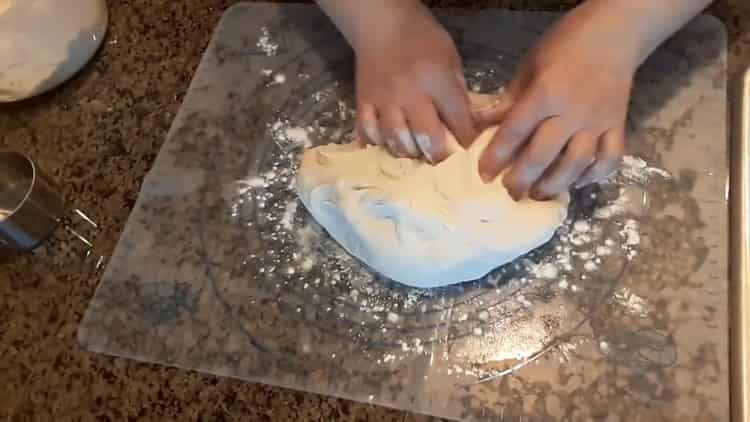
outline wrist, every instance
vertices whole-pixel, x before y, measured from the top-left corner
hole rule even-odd
[[[382,51],[383,49],[398,48],[399,43],[405,41],[410,37],[414,36],[431,38],[431,34],[442,31],[442,29],[430,12],[421,2],[404,1],[403,3],[399,2],[399,6],[389,9],[387,13],[377,13],[357,27],[349,41],[352,47],[358,54],[370,51]]]
[[[591,25],[593,36],[611,43],[617,50],[623,66],[639,67],[658,46],[711,3],[711,0],[676,0],[666,1],[636,0],[588,0],[571,13],[579,13],[585,22],[584,26]]]
[[[432,18],[428,9],[418,0],[389,0],[367,1],[337,0],[318,0],[318,3],[339,29],[355,51],[363,51],[396,42],[406,28],[411,28],[415,25]]]

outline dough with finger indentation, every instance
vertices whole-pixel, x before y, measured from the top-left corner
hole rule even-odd
[[[489,183],[483,183],[478,171],[479,157],[497,129],[489,128],[480,134],[468,149],[461,148],[452,136],[448,136],[453,153],[444,161],[434,166],[421,160],[394,157],[383,147],[331,144],[313,148],[305,151],[296,182],[298,195],[311,215],[350,253],[381,274],[400,283],[419,288],[439,287],[475,279],[547,242],[566,217],[569,196],[565,195],[550,201],[523,200],[515,202],[502,184],[502,176]]]

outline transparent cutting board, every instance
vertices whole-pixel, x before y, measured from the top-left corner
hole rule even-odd
[[[726,41],[722,24],[709,17],[698,18],[656,53],[637,76],[629,121],[629,156],[621,172],[603,185],[576,192],[570,219],[549,244],[477,281],[430,291],[411,289],[376,276],[339,248],[297,203],[292,184],[298,158],[305,145],[344,140],[353,125],[351,52],[343,40],[314,5],[251,4],[234,5],[223,17],[197,71],[184,102],[150,173],[79,330],[81,344],[93,351],[466,421],[586,419],[618,414],[621,420],[728,420],[727,239],[725,89]],[[438,12],[460,47],[471,89],[490,93],[507,82],[519,57],[559,15],[491,10],[467,11],[452,9]]]

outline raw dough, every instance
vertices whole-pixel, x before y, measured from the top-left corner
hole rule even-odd
[[[547,242],[566,217],[569,198],[567,194],[554,200],[541,202],[527,199],[516,202],[509,196],[499,177],[485,185],[478,173],[478,159],[497,128],[491,128],[483,132],[467,151],[460,148],[453,137],[449,137],[454,153],[440,164],[433,166],[422,161],[394,157],[381,147],[331,144],[310,149],[305,152],[296,182],[299,197],[314,218],[349,252],[386,277],[410,286],[424,288],[438,287],[480,278],[497,267]]]
[[[0,0],[0,103],[16,101],[30,97],[52,88],[68,79],[91,59],[102,41],[106,31],[108,15],[105,0]]]

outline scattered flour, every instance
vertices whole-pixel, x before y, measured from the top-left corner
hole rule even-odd
[[[295,151],[308,148],[312,146],[312,142],[310,138],[308,129],[303,127],[292,126],[287,118],[280,118],[267,126],[272,135],[273,139],[280,148],[284,151]],[[287,176],[292,179],[294,178],[294,173]]]
[[[623,157],[621,169],[615,174],[625,181],[631,183],[644,184],[650,181],[655,175],[665,179],[669,179],[672,177],[670,173],[663,169],[649,166],[642,158],[628,155]]]
[[[614,303],[622,307],[625,311],[627,313],[634,316],[645,317],[648,313],[648,306],[645,300],[639,296],[633,293],[626,287],[620,287],[614,294],[613,299]]]
[[[625,239],[627,245],[631,246],[635,246],[640,244],[640,236],[638,230],[638,222],[632,219],[628,219],[625,223],[624,227],[620,233]]]
[[[628,209],[629,199],[624,193],[626,193],[622,187],[617,198],[603,207],[597,208],[594,212],[594,218],[602,220],[609,219],[626,214]]]
[[[584,263],[584,270],[588,272],[592,272],[597,270],[598,268],[598,266],[596,262],[592,261],[588,261]]]
[[[293,228],[293,223],[295,216],[297,212],[299,201],[292,201],[289,202],[283,215],[281,221],[282,226],[287,230],[291,231]]]
[[[295,145],[302,146],[306,149],[311,147],[312,143],[309,137],[308,130],[304,128],[300,127],[289,127],[284,130],[284,137]]]
[[[278,53],[279,45],[271,40],[270,32],[267,27],[261,27],[261,35],[257,41],[256,46],[267,56],[276,56]]]
[[[275,84],[284,84],[286,81],[286,77],[284,74],[278,73],[274,75],[273,80]]]
[[[534,277],[546,279],[556,279],[558,275],[558,268],[552,263],[542,263],[544,264],[534,265],[530,268],[531,273]]]
[[[235,186],[236,190],[234,194],[241,197],[246,195],[252,190],[256,188],[260,188],[265,187],[266,183],[265,179],[261,177],[256,176],[245,179],[239,180],[235,182]]]
[[[629,219],[625,221],[622,229],[620,231],[620,236],[624,239],[625,245],[628,251],[627,259],[632,260],[636,256],[638,252],[638,248],[640,241],[639,225],[637,221],[633,219]]]
[[[598,246],[596,249],[596,255],[599,256],[607,256],[611,255],[612,252],[610,247],[606,246]]]

